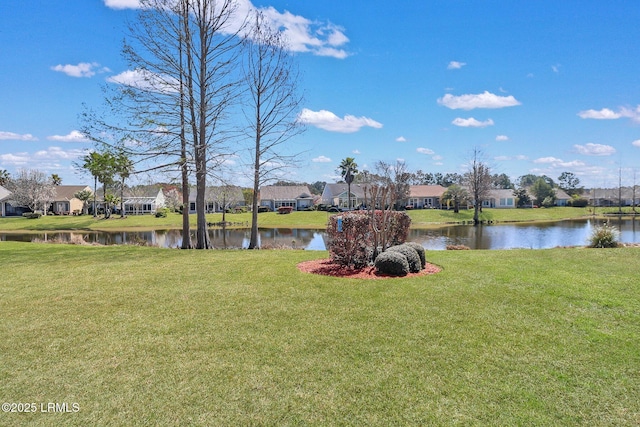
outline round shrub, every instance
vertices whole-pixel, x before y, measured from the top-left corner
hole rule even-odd
[[[403,254],[406,258],[409,265],[409,272],[414,273],[418,272],[422,269],[420,258],[417,253],[414,249],[404,244],[401,245],[393,246],[387,249],[387,251],[398,252]]]
[[[408,246],[415,250],[417,253],[420,259],[421,265],[421,269],[424,269],[426,265],[426,258],[425,251],[424,247],[420,244],[415,242],[406,242],[404,245]]]
[[[375,267],[377,272],[380,273],[395,276],[404,276],[408,274],[410,270],[409,268],[409,264],[406,257],[401,252],[391,251],[386,251],[378,255],[375,260]]]

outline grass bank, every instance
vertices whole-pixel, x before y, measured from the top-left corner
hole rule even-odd
[[[297,262],[326,256],[325,252],[285,251],[186,251],[139,247],[88,247],[0,242],[0,355],[0,394],[3,402],[78,402],[78,413],[0,413],[0,425],[229,425],[573,425],[637,425],[640,421],[640,294],[636,268],[640,249],[630,248],[606,250],[573,249],[494,251],[428,251],[428,260],[443,267],[443,272],[432,276],[381,281],[330,278],[303,274],[296,269]]]
[[[172,213],[165,218],[157,218],[151,215],[129,216],[123,219],[115,216],[108,220],[100,218],[95,219],[91,216],[48,216],[37,219],[13,218],[0,218],[0,231],[91,230],[144,229],[160,229],[181,228],[182,216]],[[587,216],[591,212],[584,208],[557,207],[548,209],[484,209],[481,215],[483,221],[499,222],[518,221],[553,221]],[[283,215],[272,212],[259,214],[259,226],[265,228],[296,228],[319,229],[325,228],[331,213],[316,211],[311,212],[295,212]],[[452,211],[432,209],[434,210],[418,210],[406,211],[412,217],[412,228],[421,228],[452,223],[472,222],[473,210],[462,210],[457,214]],[[238,227],[244,227],[252,221],[250,213],[226,214],[226,221],[236,223]],[[214,223],[222,221],[222,214],[208,214],[207,222]],[[191,219],[192,228],[196,226],[196,217],[192,214]]]

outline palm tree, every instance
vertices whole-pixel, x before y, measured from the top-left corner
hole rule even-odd
[[[351,210],[351,192],[350,188],[354,178],[354,175],[358,173],[358,166],[353,157],[348,157],[343,159],[337,169],[340,173],[342,177],[348,185],[348,209]]]
[[[5,185],[7,184],[10,179],[10,175],[8,171],[3,169],[1,170],[0,171],[0,185],[4,186]]]
[[[53,185],[57,186],[61,185],[62,181],[62,178],[57,174],[52,174],[51,176],[51,180],[53,184]]]
[[[120,178],[120,197],[119,199],[120,203],[121,217],[124,218],[125,217],[124,204],[124,193],[125,181],[130,175],[134,170],[133,163],[125,153],[119,152],[115,157],[114,161],[114,166],[115,172]]]
[[[442,198],[443,201],[449,201],[453,203],[454,207],[454,213],[459,213],[459,209],[460,203],[469,200],[469,193],[463,188],[460,185],[454,184],[449,186],[443,195]]]

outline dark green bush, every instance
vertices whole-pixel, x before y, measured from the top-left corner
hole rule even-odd
[[[37,219],[41,217],[42,215],[41,213],[37,212],[25,212],[27,213],[23,213],[22,216],[28,219]]]
[[[167,208],[159,208],[161,209],[157,209],[155,216],[157,218],[166,218],[171,209]]]
[[[426,265],[426,256],[424,247],[420,244],[415,242],[405,242],[405,245],[410,247],[416,251],[420,259],[421,264],[421,268],[424,269]]]
[[[410,271],[409,264],[406,257],[403,253],[396,251],[387,251],[378,255],[375,261],[375,268],[378,273],[396,276],[406,276]]]
[[[573,207],[584,207],[588,206],[588,200],[584,198],[574,198],[576,199],[569,200],[569,205]]]
[[[409,267],[409,272],[414,273],[419,272],[422,268],[421,264],[421,260],[416,250],[405,244],[393,246],[388,248],[386,252],[397,252],[401,253],[406,257]]]

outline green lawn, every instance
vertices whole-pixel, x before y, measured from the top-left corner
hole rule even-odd
[[[52,230],[110,230],[134,228],[143,229],[158,229],[181,228],[182,219],[179,214],[171,213],[165,218],[157,218],[151,215],[129,216],[123,219],[115,216],[108,220],[100,218],[95,219],[91,216],[48,216],[37,219],[13,218],[0,218],[0,231],[29,230],[33,231]],[[548,209],[484,209],[481,215],[481,219],[494,222],[517,221],[549,221],[583,217],[591,212],[584,208],[575,208],[557,207]],[[332,213],[315,211],[311,212],[295,212],[283,215],[272,212],[259,214],[259,226],[263,228],[307,228],[320,229],[325,228],[329,217]],[[412,227],[416,228],[453,223],[471,222],[473,218],[473,210],[462,210],[457,215],[453,211],[435,210],[407,211],[412,219]],[[251,222],[251,213],[226,214],[226,221],[237,223],[237,227],[244,227]],[[222,222],[222,214],[211,214],[206,216],[209,223]],[[195,228],[196,222],[195,215],[191,215],[191,226]]]
[[[186,251],[141,247],[96,247],[0,242],[0,395],[2,402],[78,402],[81,411],[68,414],[28,414],[0,413],[0,425],[64,426],[115,425],[214,425],[218,426],[357,425],[377,426],[410,425],[590,425],[631,426],[640,424],[640,290],[637,267],[640,249],[570,249],[494,251],[428,251],[428,260],[444,268],[434,276],[376,281],[322,277],[298,272],[297,262],[327,256],[324,252],[286,251]]]

